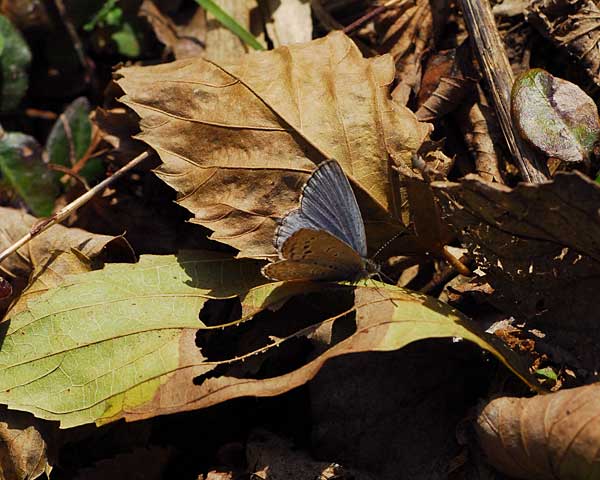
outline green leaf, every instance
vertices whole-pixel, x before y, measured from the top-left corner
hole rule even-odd
[[[105,19],[107,25],[113,26],[117,26],[120,25],[123,19],[123,12],[121,8],[116,7],[107,12]]]
[[[555,382],[559,379],[555,371],[550,367],[545,367],[547,368],[537,369],[535,372],[536,375],[552,381]]]
[[[600,139],[600,121],[597,108],[593,100],[575,84],[556,77],[541,69],[532,69],[518,76],[513,86],[511,97],[511,105],[512,117],[521,135],[534,146],[548,156],[555,157],[567,162],[575,162],[588,161],[596,144]]]
[[[31,53],[27,44],[20,33],[5,16],[0,15],[0,35],[2,47],[0,53],[0,111],[9,111],[15,109],[19,104],[26,92],[28,87],[28,76],[27,71],[31,62]]]
[[[107,0],[97,12],[90,21],[86,23],[82,28],[86,31],[91,31],[99,24],[105,21],[110,24],[107,20],[112,14],[114,20],[114,13],[110,13],[115,9],[120,11],[121,9],[115,6],[118,0]]]
[[[56,121],[46,141],[46,149],[50,163],[72,168],[71,155],[75,163],[79,161],[85,154],[91,142],[92,132],[92,125],[89,119],[90,108],[89,101],[84,97],[79,97],[68,106]],[[89,158],[79,172],[82,177],[89,181],[96,180],[104,174],[104,166],[101,158]],[[56,173],[55,177],[59,178],[64,174]]]
[[[117,44],[117,48],[120,54],[133,58],[139,56],[141,51],[139,42],[134,29],[129,22],[124,22],[119,30],[111,34],[112,40]]]
[[[255,50],[265,50],[264,46],[249,32],[227,13],[211,0],[195,0],[199,5],[203,7],[206,11],[212,15],[225,27],[240,38],[244,42]]]
[[[24,410],[42,418],[60,421],[63,428],[91,422],[101,424],[121,418],[133,420],[204,407],[240,396],[270,396],[289,390],[311,379],[328,358],[352,352],[395,350],[420,339],[438,337],[462,337],[493,353],[522,378],[528,380],[527,373],[510,350],[496,344],[472,322],[453,309],[430,297],[372,281],[358,286],[299,282],[264,284],[256,261],[234,259],[212,252],[188,252],[175,256],[143,256],[137,264],[112,264],[101,270],[69,276],[65,283],[29,301],[27,309],[13,315],[4,324],[6,333],[0,352],[0,401],[12,409]],[[333,301],[346,293],[354,294],[355,332],[343,339],[329,334],[340,314],[317,323],[298,330],[294,323],[275,317],[275,323],[249,322],[244,329],[208,326],[200,322],[199,315],[209,299],[240,297],[243,318],[230,324],[237,325],[264,309],[276,310],[289,297],[312,292],[324,293]],[[300,336],[327,341],[325,353],[300,368],[279,377],[255,380],[239,369],[240,360],[266,352],[275,352],[289,340]],[[218,340],[220,361],[206,359],[210,351],[197,348],[196,338],[209,339],[219,332],[226,336]],[[248,352],[246,342],[235,337],[248,331],[255,351]],[[194,378],[212,372],[214,377],[195,385]],[[213,370],[218,366],[231,369],[215,376]],[[241,355],[230,349],[239,346],[244,349]],[[256,345],[257,338],[266,341],[265,346]],[[232,352],[232,357],[223,359],[223,352]],[[281,333],[290,328],[290,335]]]
[[[74,162],[82,158],[90,144],[91,139],[92,127],[89,118],[90,107],[89,102],[85,97],[80,97],[76,99],[67,107],[54,124],[46,142],[46,150],[48,153],[50,163],[60,165],[71,168],[73,164],[71,160],[71,155]]]
[[[30,302],[28,310],[15,315],[4,323],[6,333],[0,353],[0,402],[8,404],[10,408],[28,411],[42,418],[60,420],[63,428],[91,422],[99,423],[115,416],[123,416],[127,410],[148,402],[157,394],[161,385],[177,372],[202,362],[202,356],[194,341],[196,331],[201,325],[197,315],[207,299],[229,297],[244,293],[262,280],[257,262],[236,260],[209,252],[197,252],[177,256],[143,256],[137,264],[113,264],[102,270],[72,276],[70,282]]]
[[[58,194],[58,189],[51,171],[47,167],[42,158],[42,148],[33,137],[20,133],[6,133],[0,139],[0,171],[4,180],[14,189],[36,216],[49,216],[52,212],[55,200]]]

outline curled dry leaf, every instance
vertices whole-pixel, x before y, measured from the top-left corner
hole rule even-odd
[[[3,406],[0,410],[0,477],[7,480],[33,480],[45,474],[49,475],[52,469],[49,458],[47,441],[51,438],[51,427],[47,424],[24,412],[8,411]]]
[[[520,74],[515,81],[511,96],[511,111],[512,117],[522,137],[548,156],[558,158],[566,162],[577,162],[588,161],[596,144],[600,138],[600,121],[596,105],[592,99],[575,84],[556,77],[541,69],[533,69]]]
[[[153,67],[130,67],[119,70],[119,84],[127,94],[121,100],[140,115],[142,132],[139,136],[159,153],[163,162],[156,174],[178,192],[180,203],[194,214],[194,221],[214,230],[213,238],[239,249],[241,256],[261,257],[274,254],[272,239],[279,217],[297,206],[300,188],[315,165],[327,158],[336,158],[352,181],[366,222],[370,246],[374,248],[403,228],[398,219],[400,207],[396,194],[389,157],[396,163],[408,162],[429,131],[429,125],[419,123],[409,110],[390,102],[387,88],[394,78],[393,62],[389,55],[365,60],[350,39],[339,32],[311,42],[243,56],[237,64],[222,67],[202,59],[190,59]]]
[[[600,39],[600,25],[598,21],[600,10],[595,2],[591,0],[533,0],[526,10],[526,19],[543,35],[550,39],[556,46],[563,48],[578,60],[589,76],[596,84],[600,86],[600,53],[598,46]]]
[[[394,90],[393,97],[400,104],[406,104],[412,91],[417,90],[421,80],[421,61],[426,52],[433,47],[436,39],[441,34],[442,26],[446,23],[449,10],[449,2],[445,0],[438,0],[431,2],[424,0],[417,0],[413,4],[401,10],[391,10],[390,15],[382,16],[383,24],[378,26],[379,30],[384,30],[382,37],[380,51],[388,52],[393,56],[396,66],[396,76],[399,80],[399,84]]]
[[[412,342],[426,338],[461,337],[491,352],[531,386],[535,387],[520,359],[502,345],[497,344],[460,313],[430,297],[375,282],[356,287],[333,285],[338,292],[354,293],[354,302],[350,309],[313,325],[315,319],[304,312],[299,330],[294,322],[281,322],[279,315],[271,315],[272,322],[246,322],[250,317],[263,310],[277,308],[287,299],[300,293],[323,290],[323,284],[296,282],[263,285],[258,262],[237,260],[210,252],[191,252],[177,256],[144,256],[138,264],[111,264],[101,270],[70,276],[66,282],[29,301],[25,310],[10,316],[4,324],[6,332],[0,356],[0,401],[12,409],[28,411],[41,418],[59,420],[63,428],[91,422],[99,424],[123,418],[134,420],[206,407],[234,398],[249,396],[273,396],[289,390],[310,380],[328,359],[348,353],[397,350]],[[254,378],[264,358],[282,352],[290,339],[307,339],[324,353],[292,372],[261,379]],[[198,321],[199,313],[209,299],[237,297],[241,300],[242,319],[232,325],[244,324],[244,328],[211,328]],[[334,323],[355,314],[356,327],[341,339]],[[209,340],[216,335],[218,347],[213,352]],[[196,338],[198,328],[202,351],[198,350]],[[223,345],[231,345],[234,351],[223,351]]]
[[[442,249],[448,243],[454,239],[454,232],[441,220],[439,208],[431,190],[429,183],[431,179],[424,180],[420,173],[412,169],[402,167],[399,171],[403,189],[410,211],[410,218],[415,236],[406,235],[398,241],[403,251],[414,253],[425,253],[432,254],[438,257],[443,257]],[[424,163],[428,165],[429,161]]]
[[[157,37],[168,49],[172,51],[176,59],[184,58],[202,55],[205,49],[206,23],[206,15],[202,8],[196,6],[194,13],[190,12],[186,15],[181,15],[184,19],[184,23],[177,24],[173,19],[162,13],[152,0],[145,0],[140,7],[139,14],[147,19],[154,31]]]
[[[500,147],[503,143],[502,135],[493,109],[483,102],[484,96],[480,94],[479,101],[471,103],[467,102],[455,113],[458,125],[463,135],[468,150],[474,160],[475,170],[483,179],[500,183],[504,183],[499,164],[501,156]]]
[[[445,182],[434,182],[432,186],[442,208],[444,217],[453,227],[485,275],[484,279],[494,290],[491,300],[506,313],[522,320],[527,320],[548,335],[545,340],[575,353],[587,370],[593,372],[600,368],[598,345],[600,341],[600,331],[597,326],[597,310],[596,293],[600,287],[600,217],[598,210],[600,203],[600,186],[577,172],[559,174],[550,182],[538,185],[522,184],[512,188],[484,181],[477,176],[469,175],[459,183]]]
[[[416,115],[419,121],[432,121],[442,117],[460,106],[464,102],[466,97],[474,93],[477,82],[477,76],[473,67],[469,48],[467,43],[463,43],[460,48],[440,52],[429,59],[425,67],[417,101],[419,106]]]
[[[477,419],[476,428],[481,446],[492,464],[500,470],[513,477],[530,480],[575,480],[599,478],[600,472],[600,460],[598,446],[600,442],[600,385],[595,384],[531,398],[515,398],[503,397],[494,400],[485,405]]]

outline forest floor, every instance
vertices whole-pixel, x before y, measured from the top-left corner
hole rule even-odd
[[[92,0],[0,0],[0,409],[0,479],[13,480],[175,479],[180,480],[425,480],[600,479],[600,330],[596,297],[600,288],[600,123],[596,104],[600,90],[600,9],[594,0],[457,0]]]

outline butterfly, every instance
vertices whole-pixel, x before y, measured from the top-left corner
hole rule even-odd
[[[364,223],[353,191],[347,178],[338,162],[332,159],[323,162],[312,172],[302,189],[299,208],[290,212],[283,217],[275,233],[274,245],[278,252],[280,260],[263,267],[262,272],[265,277],[277,281],[300,280],[355,280],[371,276],[379,271],[376,264],[367,258],[367,246]]]

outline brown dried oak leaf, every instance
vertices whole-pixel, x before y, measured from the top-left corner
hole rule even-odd
[[[271,240],[279,218],[297,205],[301,186],[315,166],[326,158],[336,158],[352,180],[365,221],[370,244],[372,248],[403,228],[398,219],[400,208],[394,184],[390,159],[397,164],[408,161],[429,131],[430,126],[418,122],[412,112],[390,101],[387,88],[394,78],[394,66],[390,55],[365,60],[350,39],[339,31],[321,39],[243,56],[233,65],[221,66],[203,59],[191,59],[150,67],[130,67],[119,70],[119,84],[126,94],[121,100],[139,114],[142,133],[138,136],[158,152],[163,162],[157,170],[157,175],[179,193],[179,203],[195,214],[192,220],[213,230],[212,238],[237,248],[241,257],[263,257],[275,254]]]
[[[487,455],[490,462],[500,470],[514,477],[531,480],[575,480],[599,478],[600,472],[600,384],[595,384],[531,398],[515,398],[505,397],[496,399],[485,405],[478,417],[476,427],[480,444]]]

